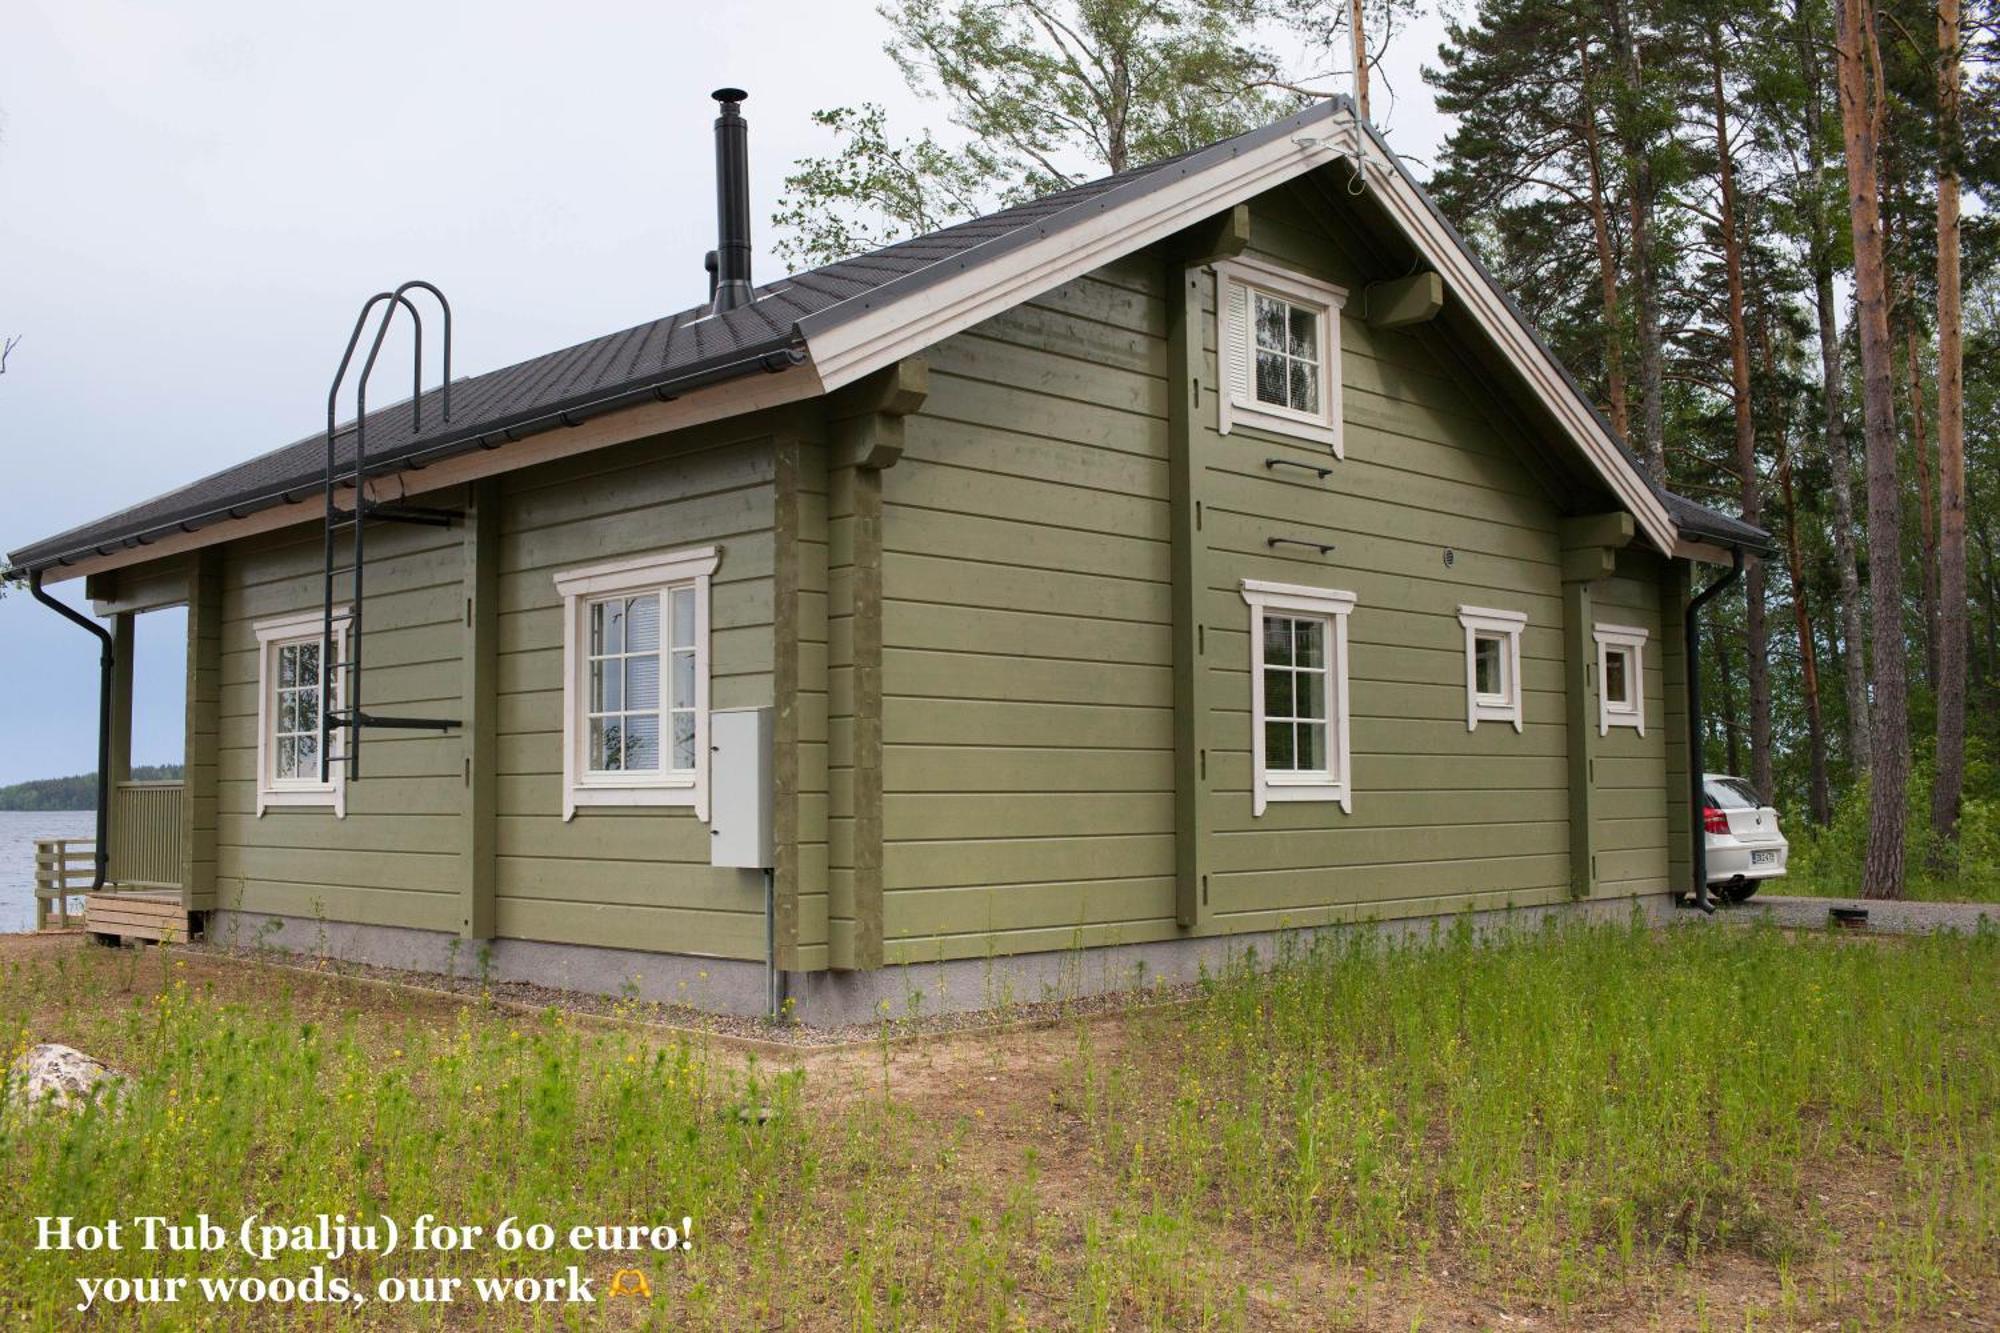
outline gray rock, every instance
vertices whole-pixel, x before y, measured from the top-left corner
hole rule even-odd
[[[9,1099],[28,1106],[67,1109],[80,1105],[101,1094],[108,1100],[117,1097],[125,1078],[101,1062],[67,1045],[44,1043],[32,1047],[8,1066]]]

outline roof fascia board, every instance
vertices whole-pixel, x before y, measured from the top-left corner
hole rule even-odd
[[[389,502],[606,447],[820,396],[825,391],[809,362],[788,369],[706,386],[668,401],[646,402],[586,420],[576,426],[544,431],[492,449],[478,448],[426,465],[383,474],[370,480],[370,499]],[[141,543],[120,546],[74,562],[48,567],[43,580],[52,583],[152,561],[213,545],[304,524],[323,522],[324,512],[317,489],[309,499],[285,502]]]
[[[1683,537],[1677,540],[1672,552],[1674,558],[1717,565],[1731,565],[1733,557],[1729,549],[1702,540]]]

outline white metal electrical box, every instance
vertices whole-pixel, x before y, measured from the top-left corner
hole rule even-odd
[[[773,811],[773,709],[763,707],[712,711],[710,715],[711,768],[711,864],[717,867],[774,868]]]

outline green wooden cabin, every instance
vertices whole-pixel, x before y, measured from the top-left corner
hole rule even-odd
[[[993,1004],[1190,974],[1290,930],[1471,913],[1657,910],[1692,888],[1685,632],[1690,593],[1766,545],[1764,533],[1665,493],[1648,479],[1382,141],[1336,101],[1230,142],[733,297],[726,261],[713,304],[455,386],[449,421],[434,390],[369,417],[363,486],[370,500],[446,511],[445,525],[369,521],[359,701],[368,715],[451,719],[447,730],[363,730],[358,775],[335,727],[322,783],[314,683],[353,652],[349,576],[338,583],[334,643],[324,644],[324,441],[317,437],[10,556],[15,572],[78,578],[128,650],[132,616],[169,604],[188,607],[186,783],[170,802],[116,785],[132,663],[114,666],[113,753],[109,877],[168,891],[207,938],[757,1012],[768,1003],[767,963],[809,1022]],[[712,864],[750,782],[769,803],[771,867]],[[768,708],[767,753],[716,750],[723,716]]]

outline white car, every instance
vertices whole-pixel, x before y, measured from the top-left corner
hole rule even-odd
[[[1703,807],[1707,878],[1712,893],[1728,903],[1741,903],[1755,894],[1763,881],[1785,875],[1789,846],[1779,827],[1779,811],[1764,802],[1746,780],[1729,775],[1705,774]]]

